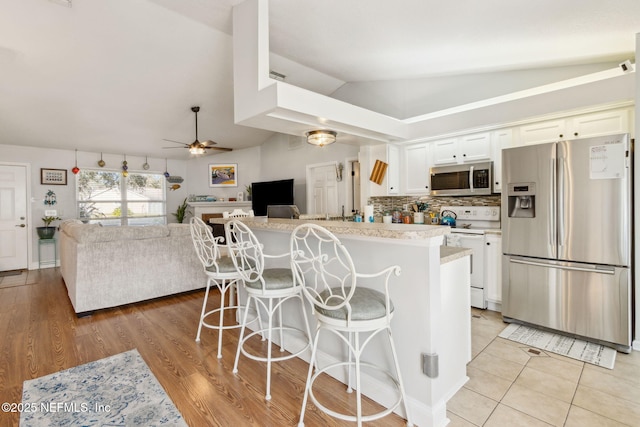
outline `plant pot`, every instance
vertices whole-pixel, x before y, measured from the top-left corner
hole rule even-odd
[[[47,227],[36,227],[36,230],[38,235],[40,239],[51,239],[55,236],[56,227],[49,226]]]

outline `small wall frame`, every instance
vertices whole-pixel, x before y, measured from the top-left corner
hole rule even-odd
[[[55,169],[41,168],[41,185],[67,185],[67,169]]]
[[[209,187],[237,187],[238,183],[238,165],[234,163],[226,163],[222,164],[209,164]]]

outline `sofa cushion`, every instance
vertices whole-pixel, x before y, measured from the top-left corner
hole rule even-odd
[[[135,240],[156,238],[160,238],[169,236],[169,228],[163,225],[145,226],[116,226],[104,227],[94,224],[66,224],[63,231],[79,243],[89,243],[104,242],[122,240]]]

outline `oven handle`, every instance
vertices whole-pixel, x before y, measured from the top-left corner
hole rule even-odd
[[[470,166],[469,169],[469,187],[471,192],[473,192],[474,191],[473,180],[474,166]]]

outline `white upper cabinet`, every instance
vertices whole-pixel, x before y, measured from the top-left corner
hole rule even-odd
[[[583,138],[629,132],[629,117],[632,112],[628,109],[613,110],[576,116],[570,119],[570,124],[571,134],[564,137],[566,138]]]
[[[537,144],[564,140],[590,137],[629,132],[630,108],[623,108],[571,116],[563,118],[532,123],[520,127],[518,138],[517,145],[522,145]]]
[[[400,194],[400,150],[398,146],[390,144],[384,145],[365,146],[360,149],[361,175],[361,189],[366,190],[362,192],[363,204],[368,197],[372,197],[394,195]],[[386,163],[387,165],[381,185],[373,182],[370,179],[376,160]]]
[[[446,164],[454,164],[458,162],[457,155],[458,157],[458,138],[444,139],[446,140],[435,141],[433,144],[433,151],[434,163],[435,165]]]
[[[387,145],[387,157],[389,166],[387,172],[387,184],[388,186],[387,193],[391,195],[395,195],[400,193],[400,151],[398,146],[392,145]]]
[[[491,145],[493,165],[493,193],[501,193],[502,181],[502,149],[507,148],[511,146],[512,136],[513,132],[511,128],[506,128],[491,132]]]
[[[519,134],[519,144],[522,145],[537,144],[558,141],[565,134],[566,120],[564,119],[557,120],[543,121],[521,126]]]
[[[429,194],[429,170],[430,166],[429,157],[429,143],[410,144],[404,148],[404,190],[405,194]]]
[[[480,133],[465,135],[458,137],[435,141],[433,146],[434,152],[434,165],[442,165],[488,160],[491,156],[491,132]]]

